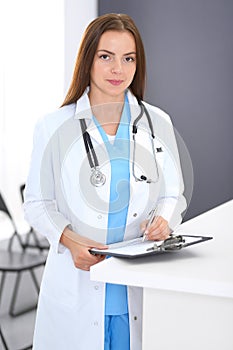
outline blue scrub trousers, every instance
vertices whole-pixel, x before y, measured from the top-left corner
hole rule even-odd
[[[106,315],[105,318],[105,341],[104,350],[130,350],[130,340],[129,321],[128,312],[127,314],[121,315]]]

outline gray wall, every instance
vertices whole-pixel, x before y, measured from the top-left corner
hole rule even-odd
[[[188,210],[184,219],[190,218],[213,207],[233,198],[233,86],[233,0],[125,0],[111,1],[99,0],[99,14],[110,12],[126,13],[132,16],[142,35],[147,56],[147,69],[148,73],[146,97],[147,101],[162,108],[170,114],[176,128],[183,139],[189,151],[193,163],[194,179],[194,187],[192,199]]]

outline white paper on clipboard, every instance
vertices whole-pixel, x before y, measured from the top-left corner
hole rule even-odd
[[[211,237],[202,236],[184,235],[179,235],[170,237],[170,243],[169,239],[162,241],[142,241],[142,237],[130,240],[112,244],[108,246],[109,248],[105,250],[101,250],[94,248],[91,249],[91,253],[98,254],[106,255],[125,258],[132,258],[157,254],[159,254],[170,251],[176,251],[194,244],[200,243],[208,240],[213,238]],[[179,238],[177,244],[174,244],[174,239]]]

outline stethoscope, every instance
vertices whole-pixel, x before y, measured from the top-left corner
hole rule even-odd
[[[135,180],[136,181],[151,183],[156,183],[159,179],[159,171],[157,162],[155,149],[154,142],[155,137],[152,122],[148,111],[142,102],[143,101],[139,101],[140,111],[138,117],[134,120],[132,128],[133,142],[133,152],[132,169],[132,173]],[[155,180],[149,179],[143,174],[140,177],[136,176],[135,168],[136,146],[137,148],[136,141],[136,136],[138,129],[138,124],[144,113],[145,113],[149,127],[150,131],[150,138],[153,156],[155,163],[156,172],[156,176]],[[80,119],[80,122],[85,148],[87,155],[89,164],[91,169],[91,173],[90,180],[91,184],[96,187],[99,187],[104,185],[106,181],[106,177],[103,173],[99,168],[99,164],[97,156],[92,143],[91,138],[87,130],[85,119]],[[162,147],[157,148],[157,152],[162,152]]]

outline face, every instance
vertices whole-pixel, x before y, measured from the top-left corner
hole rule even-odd
[[[130,85],[134,77],[136,69],[136,47],[133,35],[127,31],[117,32],[119,31],[108,31],[103,33],[100,39],[94,58],[90,75],[90,98],[96,102],[100,103],[109,102],[120,102],[124,100],[124,92]]]

